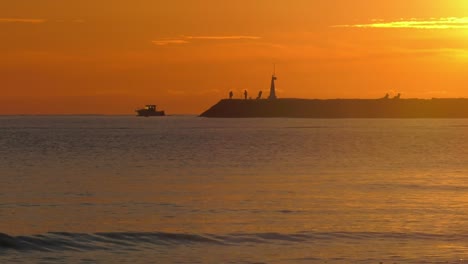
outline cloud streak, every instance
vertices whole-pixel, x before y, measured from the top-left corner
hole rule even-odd
[[[204,40],[256,40],[261,39],[261,37],[255,36],[185,36],[183,37],[187,39]]]
[[[151,42],[155,45],[162,46],[174,44],[185,44],[189,43],[188,41],[180,39],[174,39],[170,40],[154,40]]]
[[[9,18],[0,18],[0,23],[23,23],[36,24],[45,23],[46,21],[47,20],[41,19],[27,19]]]
[[[258,36],[231,35],[229,36],[181,36],[180,38],[174,39],[166,39],[154,40],[151,42],[155,45],[160,46],[173,45],[188,44],[194,41],[216,41],[237,40],[258,40],[262,38]]]
[[[373,20],[372,23],[362,24],[341,25],[337,25],[333,27],[356,28],[370,28],[399,29],[468,29],[468,17],[449,17],[445,18],[441,18],[419,19],[414,18],[408,19],[403,19],[395,21]]]

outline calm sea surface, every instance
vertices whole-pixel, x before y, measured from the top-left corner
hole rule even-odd
[[[210,119],[191,117],[140,118],[128,116],[48,116],[40,117],[0,116],[0,263],[318,263],[468,263],[468,218],[468,120],[323,119]]]

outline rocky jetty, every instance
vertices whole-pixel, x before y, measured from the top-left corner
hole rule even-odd
[[[258,95],[257,99],[248,99],[247,90],[244,91],[244,99],[233,99],[233,92],[229,92],[229,99],[223,99],[200,115],[203,117],[228,118],[282,117],[303,118],[468,118],[468,99],[460,98],[448,99],[401,99],[400,93],[391,99],[388,93],[385,97],[378,99],[331,99],[327,100],[313,99],[289,99],[285,98],[277,99],[276,92],[275,81],[278,80],[274,72],[271,79],[270,94],[266,99],[261,99],[262,91]]]
[[[468,118],[468,99],[389,99],[385,98],[383,99],[332,99],[328,100],[308,99],[277,99],[273,100],[263,99],[256,100],[224,99],[219,102],[201,114],[202,117],[223,118],[243,118],[266,117],[320,118]]]

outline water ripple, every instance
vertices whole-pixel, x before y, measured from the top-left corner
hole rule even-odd
[[[55,251],[79,251],[102,250],[135,250],[147,246],[160,246],[206,244],[225,246],[231,246],[245,244],[273,244],[296,243],[310,243],[324,241],[336,240],[352,242],[380,240],[405,241],[409,240],[449,242],[468,240],[468,234],[440,234],[418,233],[402,233],[354,232],[306,232],[286,234],[276,233],[236,233],[223,235],[203,234],[191,234],[156,232],[124,232],[102,233],[87,234],[83,233],[53,232],[45,234],[28,236],[11,236],[0,233],[0,250],[35,251],[42,251],[46,252]]]

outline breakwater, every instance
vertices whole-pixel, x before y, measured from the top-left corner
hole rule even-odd
[[[468,118],[468,99],[461,98],[459,99],[330,99],[326,100],[314,99],[288,99],[267,100],[249,100],[223,99],[201,114],[202,117],[226,118],[272,117],[315,118]]]

